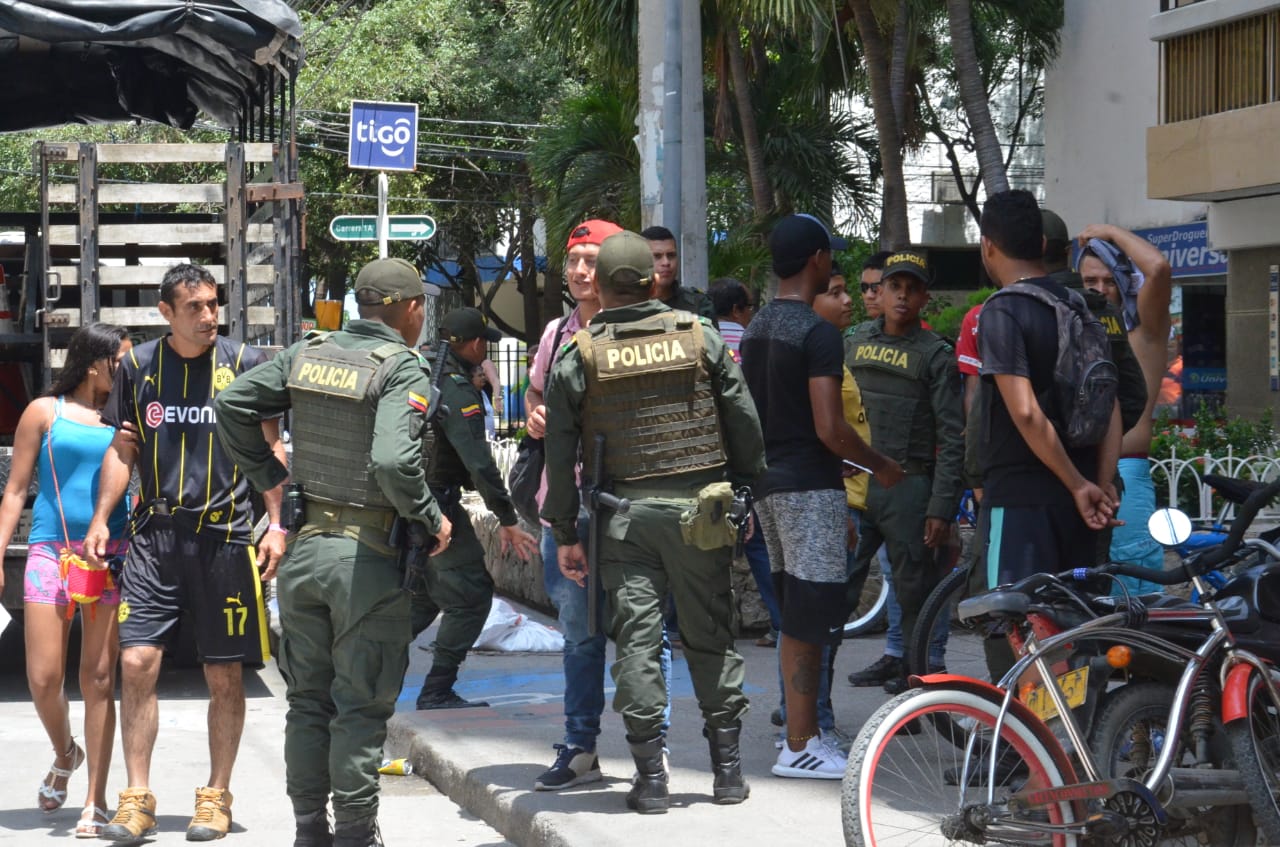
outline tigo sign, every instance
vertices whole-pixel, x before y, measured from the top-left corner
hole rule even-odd
[[[414,171],[416,165],[417,105],[412,103],[389,103],[366,101],[351,101],[348,161],[349,167],[382,170]]]

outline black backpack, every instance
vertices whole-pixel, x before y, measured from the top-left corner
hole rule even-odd
[[[1109,339],[1101,323],[1088,309],[1083,298],[1078,292],[1063,288],[1064,295],[1058,295],[1048,288],[1029,282],[1003,287],[991,297],[1018,294],[1031,297],[1053,308],[1057,323],[1057,345],[1052,404],[1057,413],[1049,415],[1067,447],[1086,447],[1100,443],[1108,430],[1117,395],[1119,372],[1110,355]]]

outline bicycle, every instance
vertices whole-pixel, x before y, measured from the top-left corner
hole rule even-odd
[[[939,650],[936,638],[920,635],[937,631],[939,620],[945,616],[949,623],[949,636],[944,643],[946,654],[945,666],[950,670],[981,678],[985,674],[986,652],[982,642],[988,636],[985,627],[958,619],[956,612],[958,605],[969,594],[971,570],[963,565],[946,574],[926,599],[917,618],[917,629],[907,639],[905,660],[909,673],[924,674],[931,667],[941,664],[938,657],[928,655]],[[1227,511],[1233,507],[1240,507],[1259,484],[1253,481],[1210,474],[1203,479],[1226,502],[1217,519],[1210,527],[1194,526],[1190,537],[1171,547],[1182,558],[1217,547],[1228,539]],[[1251,547],[1253,554],[1232,565],[1236,571],[1280,556],[1274,555],[1275,545],[1280,546],[1280,525],[1261,534],[1258,539],[1248,539],[1243,542]],[[1216,590],[1226,585],[1230,574],[1220,570],[1211,570],[1201,576]],[[1043,622],[1047,628],[1041,629],[1041,638],[1053,631],[1050,622]],[[1198,593],[1192,590],[1191,601],[1198,602]]]
[[[1280,482],[1254,484],[1225,543],[1162,573],[1116,562],[1059,576],[1039,574],[1022,583],[1089,583],[1118,576],[1138,576],[1167,586],[1189,581],[1205,595],[1202,606],[1168,597],[1152,610],[1127,597],[1094,597],[1088,612],[1098,615],[1043,640],[1031,632],[1024,654],[996,685],[966,677],[939,675],[912,680],[918,686],[885,704],[860,731],[843,785],[845,842],[854,846],[899,843],[1003,843],[1096,846],[1156,844],[1166,837],[1216,845],[1252,845],[1260,830],[1270,844],[1280,841],[1280,690],[1268,664],[1280,656],[1280,569],[1278,561],[1248,569],[1215,596],[1202,574],[1220,565],[1229,566],[1254,554],[1242,536],[1260,508],[1280,493]],[[1020,584],[962,602],[962,618],[1004,622],[1026,620],[1035,586]],[[1107,691],[1107,704],[1087,734],[1075,713],[1096,686],[1097,673],[1130,683]],[[1087,640],[1106,646],[1102,659],[1060,675],[1049,659]],[[963,745],[940,737],[939,726],[963,731]]]

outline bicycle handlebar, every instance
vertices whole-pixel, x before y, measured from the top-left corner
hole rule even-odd
[[[1233,521],[1226,539],[1218,546],[1207,550],[1198,557],[1197,562],[1206,571],[1224,561],[1240,547],[1246,532],[1260,510],[1280,493],[1280,478],[1250,494],[1241,506],[1239,512]]]

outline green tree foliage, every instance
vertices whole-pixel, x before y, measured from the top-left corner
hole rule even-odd
[[[622,91],[599,87],[567,100],[546,128],[538,133],[531,147],[530,166],[547,200],[542,207],[547,229],[549,259],[555,265],[562,259],[563,239],[549,235],[567,233],[577,222],[595,217],[613,221],[627,229],[638,230],[640,223],[639,153],[634,141],[637,106],[634,89]]]
[[[526,163],[530,132],[539,125],[545,109],[573,89],[557,51],[538,48],[533,26],[541,12],[534,0],[383,0],[372,5],[347,4],[341,14],[303,13],[309,61],[298,82],[302,173],[308,192],[308,267],[311,274],[324,280],[329,297],[339,298],[352,269],[375,255],[370,243],[337,243],[328,236],[327,224],[335,214],[372,213],[376,207],[376,173],[346,168],[347,114],[352,98],[419,103],[418,171],[390,176],[391,213],[430,213],[438,220],[438,235],[428,244],[397,243],[393,251],[427,265],[440,258],[456,259],[463,267],[461,283],[473,290],[477,279],[473,259],[500,241],[512,245],[505,258],[510,262],[532,231],[533,191]]]

